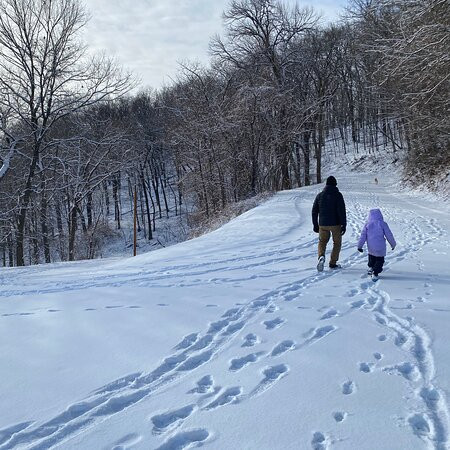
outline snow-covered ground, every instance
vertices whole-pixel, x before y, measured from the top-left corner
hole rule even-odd
[[[448,398],[450,391],[450,282],[449,207],[442,202],[396,193],[394,178],[382,177],[374,185],[373,176],[357,173],[338,176],[338,185],[346,200],[349,224],[341,255],[342,270],[316,273],[316,235],[311,232],[310,208],[319,186],[281,192],[260,206],[240,216],[218,230],[194,240],[132,258],[0,269],[0,449],[181,449],[198,446],[213,449],[346,449],[371,450],[448,449],[450,441]],[[386,270],[376,284],[366,277],[366,255],[357,253],[355,243],[370,208],[380,207],[397,240],[399,246],[387,256]]]

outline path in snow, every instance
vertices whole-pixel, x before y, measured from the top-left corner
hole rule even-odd
[[[433,299],[435,283],[443,281],[438,275],[426,272],[423,252],[438,251],[434,245],[449,238],[441,219],[424,215],[425,205],[414,210],[380,186],[376,192],[368,193],[350,178],[342,183],[348,211],[348,230],[342,252],[343,271],[315,272],[316,240],[309,232],[309,215],[305,222],[301,216],[308,212],[317,187],[278,194],[270,203],[273,212],[283,204],[292,205],[299,218],[272,239],[251,242],[246,246],[230,246],[223,252],[213,249],[213,254],[188,264],[177,258],[146,268],[131,266],[115,270],[98,268],[104,274],[94,275],[80,265],[65,275],[64,265],[58,265],[41,279],[39,268],[2,272],[2,298],[39,297],[72,290],[86,296],[90,291],[113,286],[120,290],[136,287],[182,289],[188,287],[212,289],[209,308],[216,307],[213,290],[225,286],[243,287],[260,283],[273,287],[247,302],[238,301],[200,329],[193,329],[181,339],[153,370],[147,372],[131,366],[129,373],[93,390],[90,395],[69,405],[66,409],[45,420],[24,416],[23,421],[0,429],[0,450],[20,448],[97,448],[117,425],[120,436],[107,448],[145,448],[182,449],[200,445],[228,449],[233,432],[227,430],[219,412],[227,408],[235,408],[231,415],[254,413],[252,404],[265,405],[283,415],[291,410],[282,408],[291,396],[307,396],[308,390],[325,389],[319,385],[299,386],[291,380],[309,371],[323,354],[330,362],[330,370],[316,375],[327,380],[327,389],[334,389],[333,405],[320,398],[318,404],[329,405],[329,410],[305,404],[303,414],[315,417],[328,416],[334,425],[326,420],[306,419],[310,438],[297,431],[297,440],[284,442],[279,448],[355,448],[351,435],[365,419],[340,434],[340,429],[350,423],[357,414],[346,409],[365,409],[377,396],[367,394],[368,377],[377,376],[380,383],[397,391],[401,378],[405,405],[386,405],[387,410],[403,409],[404,417],[377,419],[387,427],[383,438],[379,428],[364,431],[365,448],[393,448],[387,437],[399,432],[406,443],[412,442],[418,447],[443,450],[449,447],[449,412],[445,391],[438,383],[432,337],[428,329],[410,314]],[[365,259],[357,252],[354,244],[370,207],[381,207],[399,242],[398,249],[387,257],[386,270],[380,282],[374,283],[364,275]],[[418,274],[414,286],[402,280],[403,291],[410,289],[421,293],[413,298],[392,300],[390,283],[395,282],[395,269],[407,263],[415,265]],[[57,308],[22,310],[18,301],[16,309],[0,313],[1,320],[20,320],[30,316],[56,315],[63,312],[64,302]],[[134,309],[143,313],[147,306],[137,302],[133,304],[104,304],[83,309],[87,312]],[[275,448],[272,443],[244,444],[251,428],[245,424],[237,433],[244,448]],[[337,349],[343,353],[340,358],[354,362],[345,379],[336,377],[341,360],[335,357]],[[372,349],[343,338],[345,332],[365,341],[373,331]],[[171,302],[157,303],[161,310],[171,308]],[[275,396],[282,404],[265,403]],[[443,313],[448,310],[441,306],[430,310]],[[366,358],[353,357],[353,347],[355,355],[366,351]],[[448,245],[442,250],[445,262]]]

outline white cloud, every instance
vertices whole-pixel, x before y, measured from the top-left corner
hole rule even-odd
[[[84,37],[89,47],[94,50],[102,50],[115,57],[125,68],[134,72],[142,80],[142,86],[159,87],[166,83],[170,83],[170,79],[176,76],[179,61],[192,60],[207,63],[209,39],[216,33],[222,33],[222,12],[227,6],[230,0],[86,0],[86,6],[92,17],[84,32]],[[338,2],[330,0],[301,2],[301,6],[313,6],[317,11],[322,12],[326,19],[334,19],[342,9]],[[290,4],[295,0],[289,0]]]

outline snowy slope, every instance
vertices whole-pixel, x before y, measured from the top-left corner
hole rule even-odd
[[[134,258],[59,264],[0,270],[0,449],[181,449],[198,446],[213,449],[449,449],[450,325],[449,205],[394,192],[393,181],[383,177],[378,185],[372,184],[373,175],[354,174],[338,176],[338,185],[346,199],[349,223],[341,256],[342,271],[316,273],[316,236],[311,232],[310,211],[318,186],[283,192],[207,236]],[[356,252],[355,241],[371,207],[380,207],[399,244],[394,252],[388,252],[386,270],[376,284],[365,276],[366,256]]]

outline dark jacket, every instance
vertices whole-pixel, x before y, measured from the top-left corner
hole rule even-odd
[[[314,227],[321,226],[330,226],[341,225],[346,227],[346,211],[344,199],[336,186],[328,185],[316,196],[312,210],[312,219]]]

